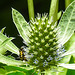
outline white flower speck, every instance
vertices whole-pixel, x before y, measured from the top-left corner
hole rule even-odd
[[[46,59],[49,61],[54,59],[52,58],[50,54],[49,57]]]
[[[36,58],[33,63],[38,64],[38,62],[39,62]]]
[[[49,63],[45,60],[44,64],[43,62],[43,67],[47,66],[48,64]]]

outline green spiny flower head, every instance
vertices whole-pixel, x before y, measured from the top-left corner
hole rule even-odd
[[[53,24],[53,21],[48,18],[47,14],[42,15],[42,17],[39,13],[38,15],[35,19],[34,21],[33,18],[30,22],[30,25],[31,29],[29,39],[28,48],[29,52],[27,53],[31,56],[30,57],[28,61],[29,64],[37,67],[38,69],[43,70],[44,69],[45,70],[50,68],[50,66],[57,66],[58,63],[57,63],[61,58],[58,56],[61,54],[64,52],[65,52],[63,48],[64,47],[59,47],[58,44],[59,46],[57,35],[57,31],[56,24],[57,23]]]

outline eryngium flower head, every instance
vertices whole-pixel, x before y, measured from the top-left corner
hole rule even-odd
[[[36,68],[42,70],[40,71],[48,69],[52,66],[57,66],[57,62],[60,61],[61,58],[59,56],[66,51],[62,48],[64,47],[59,47],[58,44],[59,46],[57,35],[57,30],[58,30],[56,26],[56,23],[52,23],[54,22],[51,20],[49,20],[48,16],[46,14],[42,15],[42,16],[38,14],[38,15],[35,19],[34,21],[33,18],[30,22],[31,31],[30,32],[31,36],[30,34],[29,39],[30,42],[28,44],[28,48],[29,52],[27,53],[31,56],[28,58],[28,63],[31,65],[36,66]]]

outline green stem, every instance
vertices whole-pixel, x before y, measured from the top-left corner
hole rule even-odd
[[[34,11],[33,0],[28,0],[28,6],[29,16],[30,20],[32,17],[34,20]]]
[[[71,0],[65,0],[65,8],[69,7],[68,6],[71,2]]]
[[[50,20],[52,16],[53,18],[53,22],[56,22],[57,20],[58,7],[59,0],[51,0],[51,2],[49,14],[49,18]]]

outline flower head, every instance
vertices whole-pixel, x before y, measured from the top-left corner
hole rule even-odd
[[[39,16],[35,18],[35,20],[32,19],[30,22],[30,27],[31,27],[29,39],[30,42],[28,42],[28,50],[29,50],[28,54],[31,55],[31,56],[28,61],[29,64],[35,66],[37,67],[35,68],[41,69],[39,70],[46,69],[50,68],[50,66],[53,66],[58,64],[56,63],[62,59],[62,58],[59,57],[61,54],[65,52],[64,48],[62,47],[57,46],[60,44],[56,41],[58,41],[57,34],[57,30],[56,23],[54,24],[52,19],[52,21],[47,18],[49,17],[45,14],[42,16],[37,15]]]

